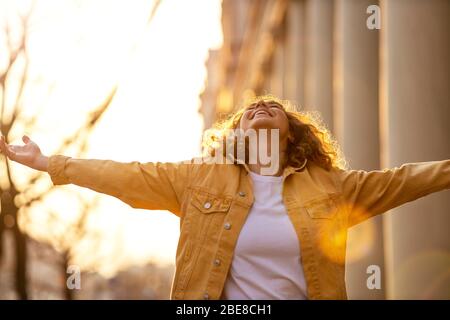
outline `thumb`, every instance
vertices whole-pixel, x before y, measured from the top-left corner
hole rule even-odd
[[[23,135],[22,139],[25,144],[28,144],[30,142],[30,138],[26,135]]]

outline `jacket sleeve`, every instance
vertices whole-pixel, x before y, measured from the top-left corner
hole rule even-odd
[[[404,164],[398,168],[387,169],[378,171],[346,170],[338,170],[338,178],[346,205],[349,210],[349,227],[359,223],[369,218],[387,211],[391,209],[429,194],[435,192],[450,188],[450,160],[445,160],[441,161],[436,161]]]
[[[77,159],[61,155],[54,155],[49,158],[48,172],[54,185],[73,184],[115,197],[135,208],[158,210],[169,210],[180,217],[180,207],[184,191],[190,179],[192,164],[184,161],[175,163],[147,162],[149,163],[132,162],[126,163],[109,160],[87,159]]]

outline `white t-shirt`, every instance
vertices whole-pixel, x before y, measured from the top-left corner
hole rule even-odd
[[[307,299],[306,290],[306,284],[300,257],[300,250],[298,237],[288,215],[282,199],[282,177],[272,176],[264,176],[249,172],[253,182],[253,189],[255,201],[241,230],[235,249],[233,259],[221,299],[268,299],[272,300],[279,299]]]

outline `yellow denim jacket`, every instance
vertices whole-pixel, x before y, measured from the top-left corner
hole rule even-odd
[[[220,299],[231,263],[237,239],[253,201],[252,184],[246,164],[199,164],[182,162],[172,163],[147,163],[133,162],[125,163],[108,160],[86,159],[77,159],[60,155],[52,155],[49,160],[48,171],[54,185],[74,184],[116,197],[134,208],[168,210],[180,217],[180,236],[176,256],[176,268],[171,291],[171,299]],[[344,268],[347,229],[371,217],[433,192],[450,188],[450,160],[439,161],[406,164],[398,168],[380,171],[363,171],[334,169],[327,171],[310,162],[298,168],[286,167],[283,173],[283,200],[289,216],[298,236],[304,273],[307,284],[308,299],[347,299]]]

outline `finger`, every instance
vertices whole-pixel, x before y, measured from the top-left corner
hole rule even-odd
[[[8,157],[11,157],[16,155],[16,150],[13,149],[12,146],[7,145],[7,153]]]
[[[0,141],[0,146],[1,144],[4,148],[5,150],[7,145],[5,137],[2,135]]]
[[[5,141],[4,135],[3,137],[2,135],[0,142],[0,148],[2,152],[2,153],[8,157],[15,156],[16,154],[16,153]]]
[[[0,151],[4,154],[6,154],[5,145],[3,135],[0,140]]]
[[[4,144],[2,140],[2,142],[0,144],[1,153],[7,156],[8,157],[10,157],[16,154],[15,153],[13,150],[11,150],[9,146]]]
[[[22,139],[25,144],[29,143],[30,142],[30,138],[26,135],[23,135]]]
[[[0,148],[1,148],[4,153],[6,150],[7,142],[6,144],[5,137],[3,136],[1,136],[0,143]]]

